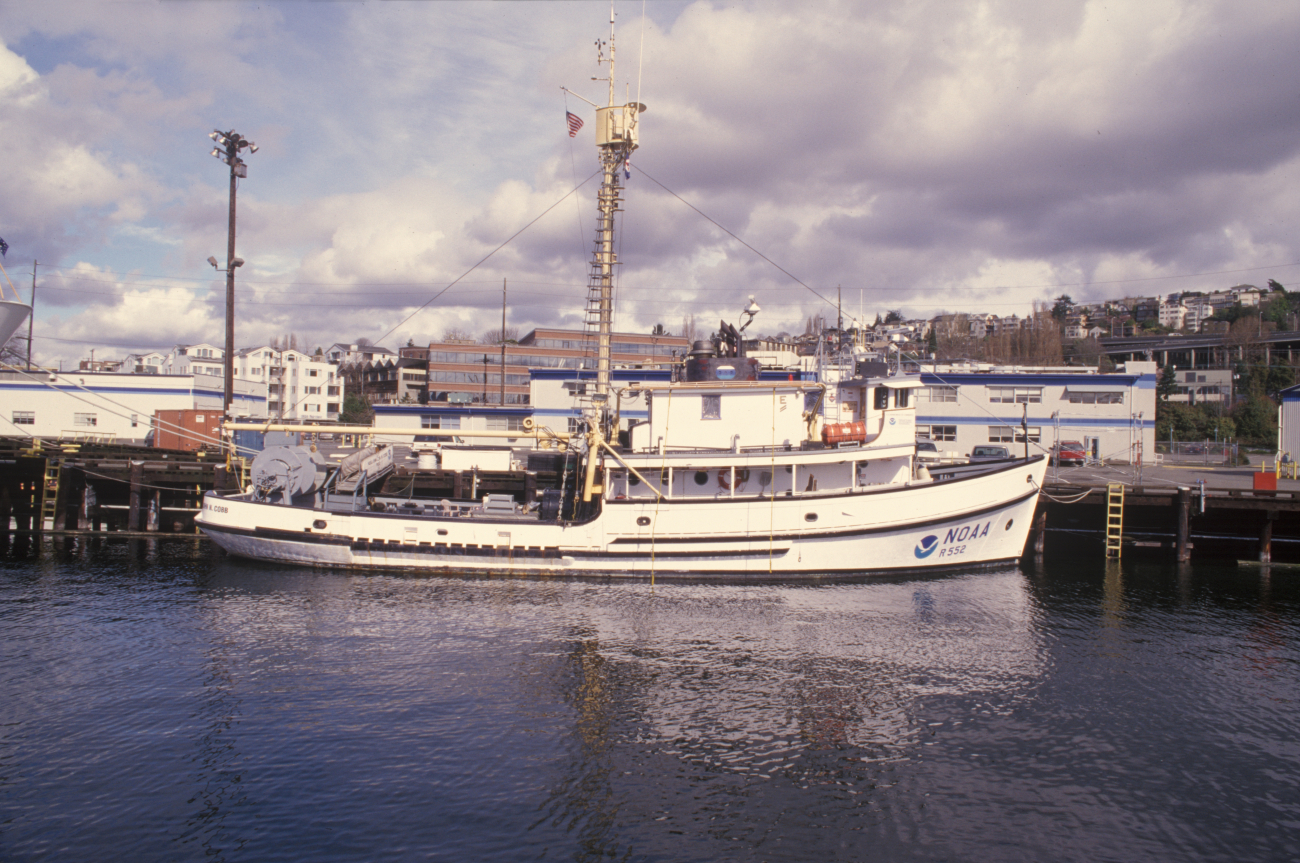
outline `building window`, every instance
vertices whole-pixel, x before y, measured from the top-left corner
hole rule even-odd
[[[93,427],[97,426],[97,414],[91,413],[74,413],[74,425],[80,427]]]
[[[460,416],[437,415],[421,415],[421,427],[427,429],[461,429]]]
[[[919,437],[924,437],[936,441],[956,441],[956,425],[917,425],[915,434]]]
[[[580,418],[574,417],[569,417],[567,420],[567,429],[568,433],[573,434],[579,433],[581,430],[581,422]]]
[[[1066,397],[1071,404],[1124,404],[1123,392],[1103,392],[1072,390],[1067,390]]]
[[[1003,426],[989,427],[989,441],[993,443],[1022,443],[1026,441],[1025,431],[1019,427]],[[1028,441],[1036,443],[1041,440],[1041,427],[1027,426]]]
[[[1042,387],[989,387],[989,402],[994,403],[1042,403]]]
[[[706,395],[702,397],[702,412],[701,416],[702,420],[720,420],[720,405],[721,395]]]
[[[523,417],[514,416],[510,417],[502,416],[488,416],[486,419],[486,429],[492,431],[523,431]]]
[[[35,425],[35,411],[13,411],[12,416],[12,423],[15,425]]]
[[[933,386],[920,389],[919,400],[940,403],[957,403],[957,386]]]

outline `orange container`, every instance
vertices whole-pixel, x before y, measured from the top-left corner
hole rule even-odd
[[[160,448],[193,451],[219,448],[221,444],[220,432],[221,410],[156,410],[154,416],[154,446]]]
[[[1253,475],[1253,490],[1276,491],[1277,487],[1277,477],[1275,472],[1255,472]]]

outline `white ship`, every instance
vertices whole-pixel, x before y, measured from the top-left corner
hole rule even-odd
[[[609,103],[597,109],[596,137],[604,172],[588,305],[596,351],[596,382],[585,408],[585,429],[573,434],[540,428],[499,433],[558,444],[564,454],[551,486],[516,496],[490,494],[457,501],[383,495],[381,482],[394,468],[392,446],[365,447],[335,467],[310,447],[268,448],[253,462],[250,488],[238,493],[208,492],[196,522],[222,549],[252,559],[361,569],[536,576],[810,578],[953,568],[1015,561],[1023,553],[1047,463],[1044,456],[928,470],[916,460],[914,406],[919,377],[900,374],[883,363],[861,364],[857,376],[834,383],[760,380],[756,361],[745,358],[739,331],[729,326],[712,348],[698,342],[679,381],[610,386],[610,330],[614,266],[614,218],[621,198],[620,169],[637,144],[640,103],[614,104],[612,35]],[[650,418],[619,434],[619,408],[643,400]],[[847,422],[827,424],[820,417],[831,385]],[[364,429],[371,434],[455,435],[459,432]],[[229,428],[297,430],[292,426],[230,424]]]

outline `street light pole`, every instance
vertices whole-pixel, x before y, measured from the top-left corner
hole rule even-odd
[[[230,167],[228,242],[226,274],[226,317],[224,361],[224,387],[223,412],[229,416],[232,407],[234,390],[234,270],[245,262],[235,256],[237,178],[247,178],[247,167],[238,154],[246,147],[254,154],[259,148],[233,130],[225,132],[214,130],[209,136],[217,145],[210,153]],[[209,257],[209,262],[217,266],[213,259]]]

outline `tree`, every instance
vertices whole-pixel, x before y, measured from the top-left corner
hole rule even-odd
[[[1169,402],[1170,397],[1177,393],[1177,384],[1175,371],[1173,365],[1166,365],[1157,384],[1156,391],[1158,399],[1162,402]]]
[[[695,316],[693,314],[683,317],[681,335],[687,340],[688,346],[693,347],[694,343],[697,339],[697,334],[695,320]]]
[[[884,320],[884,324],[888,325],[896,323],[901,323],[904,319],[900,311],[898,310],[888,310]]]
[[[1232,418],[1235,423],[1238,437],[1245,443],[1271,447],[1277,444],[1277,408],[1272,400],[1262,396],[1254,396],[1239,402],[1233,409]]]
[[[1059,322],[1063,322],[1074,306],[1074,302],[1069,295],[1063,294],[1055,298],[1054,304],[1051,309],[1051,316]]]
[[[340,414],[340,421],[345,424],[366,425],[372,424],[374,416],[373,408],[366,400],[356,393],[347,393],[344,399],[343,408]]]
[[[1268,286],[1270,291],[1279,292],[1285,295],[1288,293],[1284,286],[1279,282],[1274,279],[1269,279]]]
[[[373,341],[366,337],[359,337],[353,341],[358,347],[369,346],[373,345]]]
[[[465,330],[454,327],[450,327],[445,329],[442,335],[441,340],[445,342],[454,341],[473,341],[472,336]]]
[[[517,327],[508,327],[503,331],[500,327],[486,330],[481,336],[479,340],[481,344],[493,345],[508,344],[517,344],[519,332]]]

